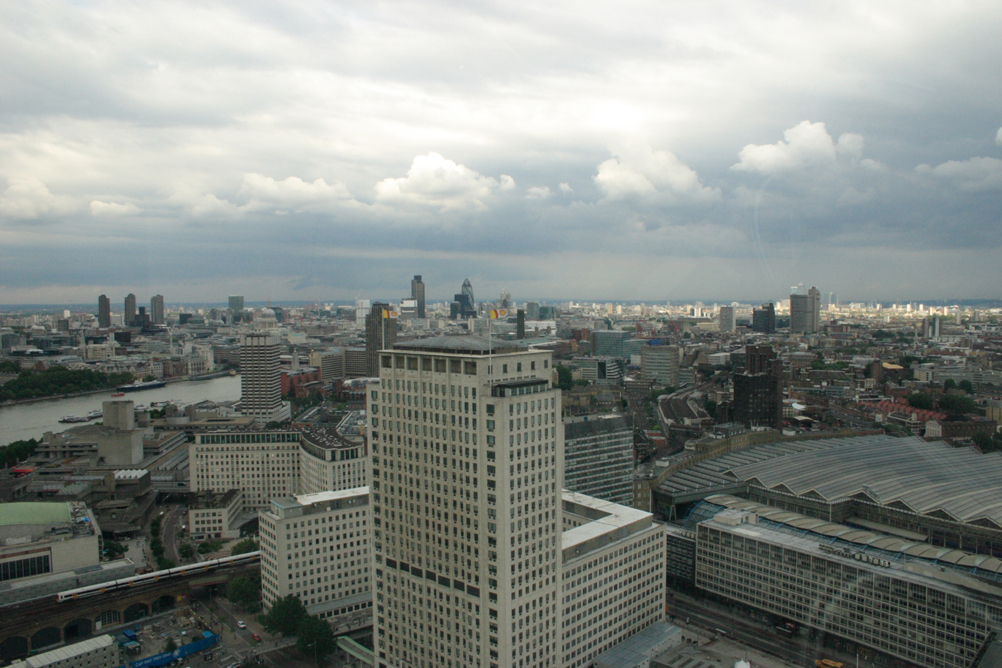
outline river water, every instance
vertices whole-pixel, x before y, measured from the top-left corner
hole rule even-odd
[[[71,415],[83,416],[94,410],[101,410],[103,402],[109,400],[114,390],[66,399],[54,399],[10,406],[0,407],[0,447],[14,441],[40,437],[47,431],[57,432],[86,423],[67,424],[59,423],[61,417]],[[240,376],[223,376],[208,380],[171,383],[161,388],[126,393],[124,399],[132,400],[138,405],[171,400],[183,404],[195,403],[203,400],[220,401],[239,400],[241,392]]]

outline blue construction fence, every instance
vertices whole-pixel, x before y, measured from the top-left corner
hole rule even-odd
[[[183,658],[210,648],[217,644],[219,640],[217,635],[209,631],[203,631],[201,639],[185,644],[171,652],[167,652],[148,657],[128,664],[128,668],[157,668],[168,664],[175,660]]]

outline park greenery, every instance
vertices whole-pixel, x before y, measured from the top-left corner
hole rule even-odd
[[[231,552],[233,556],[247,553],[257,551],[260,549],[260,545],[253,538],[247,538],[238,542],[232,547]]]
[[[261,598],[260,575],[253,577],[236,577],[228,583],[226,593],[227,599],[236,604],[242,606],[247,612],[256,613],[261,609]]]
[[[215,552],[221,549],[223,545],[223,541],[206,541],[198,545],[198,552],[201,554],[208,554],[212,552]]]
[[[309,615],[305,607],[298,597],[291,594],[275,601],[268,613],[260,616],[259,619],[267,631],[280,634],[285,637],[297,637],[297,648],[307,657],[313,655],[318,662],[332,653],[336,647],[336,638],[330,625],[325,621]]]
[[[570,368],[562,365],[557,365],[556,369],[558,376],[558,386],[561,390],[568,391],[573,387],[573,381],[572,372]]]
[[[26,399],[67,394],[112,388],[132,381],[132,375],[126,372],[109,374],[86,369],[70,369],[60,366],[53,366],[43,370],[31,369],[20,371],[18,377],[0,387],[0,401]]]
[[[39,442],[33,438],[32,439],[15,441],[4,447],[0,448],[0,465],[4,468],[10,468],[24,461],[34,453]]]
[[[975,412],[977,408],[976,402],[968,396],[955,393],[948,393],[941,396],[935,401],[930,394],[923,392],[913,392],[907,398],[907,402],[911,407],[922,410],[933,410],[937,409],[948,414],[966,414]]]

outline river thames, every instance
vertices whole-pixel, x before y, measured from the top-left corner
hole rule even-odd
[[[115,390],[66,399],[54,399],[10,406],[0,407],[0,447],[14,441],[39,438],[47,431],[57,432],[86,423],[68,424],[59,423],[60,418],[70,415],[83,416],[94,410],[100,410],[103,402],[111,399],[111,395]],[[218,401],[231,401],[240,399],[240,376],[223,376],[207,380],[171,383],[161,388],[127,393],[125,398],[148,406],[152,402],[174,401],[181,404],[190,404],[205,400]]]

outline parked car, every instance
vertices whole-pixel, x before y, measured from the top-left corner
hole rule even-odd
[[[246,623],[242,621],[237,621],[237,626],[241,629],[246,629],[247,627]]]
[[[261,641],[261,637],[256,633],[251,633],[251,638],[256,641]]]

